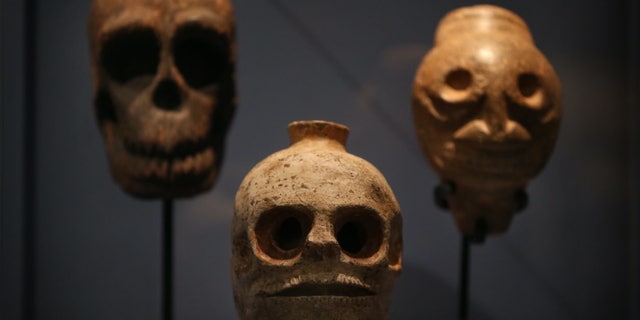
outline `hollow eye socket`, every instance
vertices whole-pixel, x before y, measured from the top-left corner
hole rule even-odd
[[[468,70],[464,69],[457,69],[450,72],[446,75],[445,82],[447,86],[455,90],[459,91],[463,91],[468,89],[471,85],[473,80],[473,76]]]
[[[518,88],[523,97],[527,98],[532,97],[535,93],[539,91],[541,87],[540,81],[538,77],[532,74],[523,74],[518,77]]]
[[[446,74],[444,81],[444,85],[441,92],[441,98],[448,103],[455,103],[470,102],[473,97],[471,90],[473,83],[473,74],[468,70],[461,68],[459,69],[455,69]]]
[[[291,207],[276,207],[261,214],[255,228],[255,233],[258,245],[261,251],[272,258],[281,260],[292,259],[300,253],[310,229],[312,218],[306,211]]]
[[[544,92],[541,81],[539,77],[533,74],[529,73],[525,73],[518,76],[517,82],[518,86],[518,90],[524,99],[525,104],[530,107],[537,109],[542,107],[544,103]]]
[[[378,213],[369,208],[354,207],[356,208],[343,208],[336,211],[337,222],[335,224],[334,234],[343,252],[349,256],[355,258],[368,258],[374,255],[380,250],[383,239],[383,224]]]
[[[281,250],[286,251],[292,250],[300,246],[303,240],[303,234],[302,225],[300,221],[295,217],[288,217],[281,222],[276,228],[272,235],[272,239],[274,244]]]
[[[159,57],[160,45],[157,37],[153,30],[144,28],[130,29],[121,30],[110,36],[103,46],[100,57],[101,64],[111,78],[120,83],[124,83],[134,78],[145,76],[155,75],[159,62]]]
[[[231,71],[231,67],[229,47],[230,46],[228,38],[212,29],[205,28],[196,24],[185,26],[179,29],[173,41],[173,46],[175,62],[178,69],[189,85],[195,88],[201,88],[219,82]]]

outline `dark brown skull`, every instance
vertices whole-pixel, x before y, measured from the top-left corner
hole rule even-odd
[[[447,199],[461,231],[466,234],[473,233],[478,219],[483,218],[488,225],[489,232],[498,233],[506,230],[513,214],[519,206],[516,195],[521,193],[527,182],[541,171],[551,153],[556,140],[560,118],[560,84],[552,67],[535,46],[525,22],[515,14],[502,8],[485,5],[458,9],[448,14],[439,24],[433,49],[428,53],[417,72],[413,94],[413,110],[417,135],[427,158],[443,180],[455,185],[455,191],[449,194]]]
[[[401,268],[402,232],[400,209],[391,190],[384,178],[371,164],[344,151],[347,127],[321,121],[295,122],[290,125],[291,147],[273,154],[255,166],[242,183],[236,196],[233,230],[232,266],[234,295],[238,312],[243,320],[341,319],[346,320],[365,319],[369,320],[384,319],[389,307],[392,288]]]
[[[192,196],[211,188],[217,176],[223,155],[225,137],[235,109],[235,90],[234,67],[235,63],[234,18],[231,5],[228,0],[95,0],[91,9],[90,24],[91,53],[95,96],[95,111],[105,143],[112,174],[117,182],[129,193],[144,198],[168,198]]]

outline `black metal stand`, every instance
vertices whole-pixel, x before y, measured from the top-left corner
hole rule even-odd
[[[467,234],[462,236],[460,270],[459,276],[460,281],[459,285],[458,320],[465,320],[468,318],[469,292],[469,278],[471,261],[470,260],[470,248],[472,244],[481,244],[485,241],[488,230],[488,226],[485,219],[481,218],[476,221],[473,234]],[[448,196],[453,195],[456,191],[456,184],[450,181],[446,181],[436,187],[434,191],[434,200],[437,206],[445,210],[449,210]]]
[[[469,277],[471,261],[470,256],[470,248],[472,244],[483,244],[487,234],[487,222],[483,219],[476,220],[474,234],[470,235],[463,235],[462,240],[461,251],[460,274],[459,301],[459,320],[466,320],[468,316],[468,307],[469,303],[468,299],[469,293]]]
[[[23,255],[23,269],[22,316],[24,320],[32,320],[36,318],[37,274],[37,228],[36,195],[37,123],[37,73],[36,69],[38,48],[37,43],[37,29],[38,25],[37,14],[37,0],[25,0],[24,5],[24,32],[25,36],[24,47],[24,111],[23,136],[24,140],[23,159],[23,208],[24,212],[23,237],[24,244]]]
[[[458,318],[461,320],[467,319],[468,309],[468,295],[469,277],[470,255],[469,257],[470,244],[469,237],[464,235],[462,239],[461,254],[460,274],[459,301]]]
[[[475,223],[473,234],[465,234],[462,238],[460,267],[459,308],[459,320],[466,320],[468,316],[469,277],[470,269],[470,248],[472,244],[483,244],[488,233],[489,227],[487,221],[483,218],[479,218]],[[444,181],[434,189],[434,200],[437,206],[444,210],[448,210],[450,207],[447,198],[456,193],[456,184],[451,181]],[[516,203],[516,211],[522,211],[528,206],[528,195],[524,189],[518,189],[514,195]]]
[[[163,262],[162,266],[163,284],[162,301],[163,315],[163,320],[173,320],[173,199],[165,199],[163,202],[163,254],[162,258]]]

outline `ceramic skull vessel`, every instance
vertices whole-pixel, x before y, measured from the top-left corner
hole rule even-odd
[[[127,193],[144,198],[170,198],[191,196],[210,189],[216,179],[223,155],[225,137],[235,109],[235,92],[234,67],[235,63],[234,16],[229,0],[95,0],[91,9],[89,28],[94,89],[94,103],[96,115],[105,143],[112,175]]]
[[[460,230],[467,235],[473,233],[479,220],[483,220],[489,233],[501,233],[507,229],[513,215],[521,204],[518,200],[528,181],[540,172],[550,155],[555,143],[561,116],[561,94],[559,81],[552,67],[535,45],[527,25],[521,18],[506,9],[487,5],[481,5],[454,10],[442,19],[436,32],[434,46],[424,59],[417,72],[413,90],[413,111],[415,128],[422,148],[431,165],[438,173],[442,181],[451,184],[446,199]]]
[[[232,274],[234,297],[241,320],[289,319],[385,319],[389,306],[392,287],[401,269],[402,231],[400,210],[392,191],[379,171],[366,161],[346,152],[344,147],[349,130],[342,125],[321,121],[306,121],[289,124],[291,146],[268,157],[255,166],[244,179],[236,195],[233,225]]]

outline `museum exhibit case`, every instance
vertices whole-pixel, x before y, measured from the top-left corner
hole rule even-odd
[[[450,214],[434,204],[433,187],[442,183],[437,171],[429,169],[414,129],[411,95],[417,69],[433,45],[438,22],[450,11],[476,3],[464,1],[446,2],[354,0],[339,3],[283,0],[233,1],[236,23],[236,110],[227,134],[223,163],[213,189],[175,200],[174,314],[176,319],[237,319],[231,276],[232,239],[231,234],[235,196],[241,181],[254,165],[277,150],[288,148],[286,126],[296,119],[326,119],[351,128],[348,149],[382,171],[403,211],[402,273],[395,282],[388,313],[388,319],[455,319],[458,278],[460,233]],[[126,192],[113,180],[103,138],[92,105],[95,100],[87,31],[91,0],[1,0],[0,95],[2,103],[0,175],[0,319],[23,319],[25,301],[29,301],[34,319],[161,319],[161,219],[158,201],[142,201]],[[527,183],[528,206],[514,217],[506,233],[487,238],[485,245],[474,248],[469,302],[471,318],[510,319],[634,319],[638,313],[638,147],[638,100],[637,1],[542,1],[491,1],[521,17],[562,83],[562,120],[553,152],[538,175]]]

